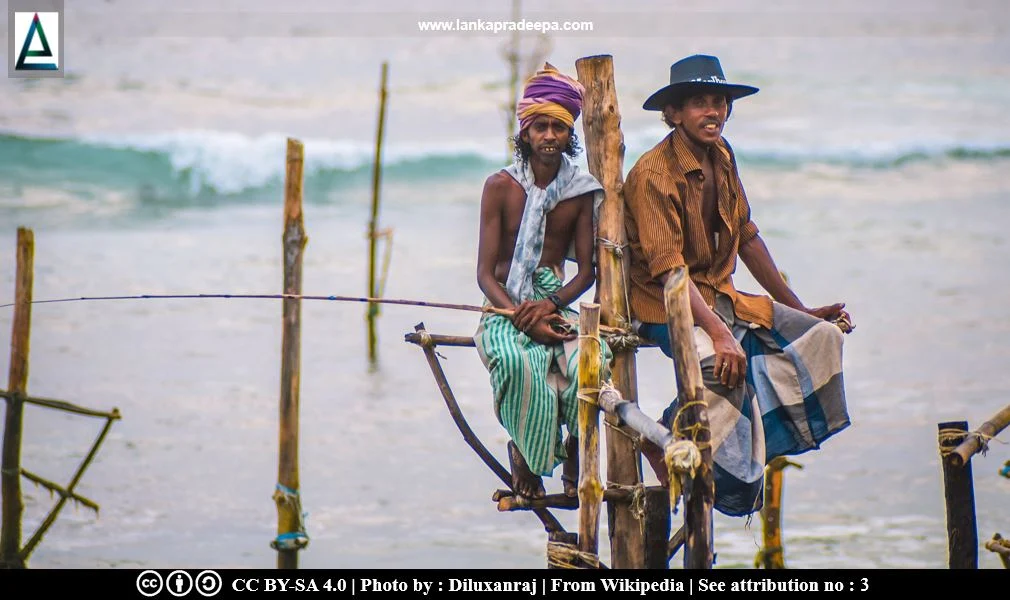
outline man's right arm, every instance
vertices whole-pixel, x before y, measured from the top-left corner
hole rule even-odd
[[[690,306],[694,323],[701,328],[712,339],[715,352],[714,374],[728,387],[733,388],[743,382],[746,371],[746,355],[726,324],[707,304],[693,281],[688,279]],[[659,278],[665,285],[673,271],[668,271]]]
[[[497,308],[512,309],[514,305],[505,290],[496,279],[495,268],[499,260],[502,220],[509,183],[503,173],[499,172],[492,175],[486,180],[481,198],[480,221],[477,268],[477,283],[487,299]]]
[[[667,208],[670,204],[678,204],[662,191],[657,181],[659,174],[645,171],[630,174],[625,186],[625,198],[628,211],[637,223],[637,232],[647,263],[650,275],[665,285],[674,268],[685,265],[683,254],[683,231],[678,212]],[[707,305],[693,281],[689,279],[691,309],[695,323],[700,326],[714,339],[720,334],[720,326],[728,332],[724,324]],[[676,186],[670,185],[671,192],[676,193]]]

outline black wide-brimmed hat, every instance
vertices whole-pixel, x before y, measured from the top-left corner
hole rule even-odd
[[[756,93],[758,88],[751,86],[727,82],[718,58],[707,55],[693,55],[675,62],[670,69],[670,84],[657,91],[648,98],[643,105],[644,110],[660,111],[673,100],[688,94],[717,90],[726,94],[734,100]]]

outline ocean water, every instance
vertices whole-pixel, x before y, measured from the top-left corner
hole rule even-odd
[[[1000,0],[974,0],[955,7],[936,1],[826,3],[729,0],[695,8],[648,0],[617,11],[606,2],[523,2],[523,13],[547,20],[593,20],[595,31],[523,40],[526,51],[540,43],[552,63],[571,74],[579,57],[612,54],[626,145],[625,172],[666,130],[640,103],[667,80],[670,62],[697,51],[719,55],[729,79],[758,86],[762,92],[737,103],[726,133],[738,155],[755,219],[778,264],[807,305],[846,301],[858,329],[845,340],[845,374],[852,425],[786,473],[783,521],[786,562],[794,568],[944,567],[946,530],[935,424],[966,419],[973,429],[1006,405],[1010,351],[1006,316],[1010,153],[1010,13]],[[380,64],[389,61],[390,85],[380,225],[394,229],[387,297],[471,304],[482,301],[474,278],[479,197],[484,178],[505,163],[506,34],[420,34],[417,19],[508,19],[509,2],[472,2],[464,13],[447,2],[393,2],[371,12],[347,3],[238,1],[80,1],[66,10],[65,80],[3,80],[0,95],[0,250],[0,304],[13,300],[16,227],[35,231],[35,299],[142,294],[280,293],[284,138],[304,140],[306,156],[304,293],[365,296],[368,211]],[[31,558],[31,567],[272,567],[274,530],[282,305],[272,299],[92,301],[36,305],[32,315],[29,392],[123,414],[76,490],[101,505],[100,515],[69,504]],[[489,497],[500,484],[466,446],[447,413],[420,350],[402,339],[419,321],[438,334],[470,335],[477,324],[473,313],[398,306],[384,306],[379,322],[379,365],[368,366],[363,305],[305,301],[303,308],[300,475],[311,545],[298,556],[304,568],[543,567],[546,536],[531,514],[497,512]],[[96,421],[30,406],[26,411],[23,465],[47,479],[67,483],[101,427]],[[503,463],[506,435],[493,417],[488,378],[473,349],[444,348],[444,368],[471,426]],[[998,440],[973,461],[980,542],[1010,529],[1010,482],[997,474],[1010,449]],[[760,521],[716,516],[717,567],[750,567],[760,544]],[[637,354],[642,409],[658,416],[675,385],[671,367],[657,351]],[[54,500],[25,480],[25,537],[30,536]],[[980,567],[1000,568],[997,557],[981,549]],[[566,528],[577,530],[576,513],[557,512]],[[0,331],[11,331],[11,309],[1,308]],[[757,291],[744,268],[737,286]]]

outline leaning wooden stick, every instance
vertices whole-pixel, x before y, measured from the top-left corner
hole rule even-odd
[[[603,496],[603,489],[599,477],[599,393],[601,377],[602,350],[599,335],[600,305],[582,302],[580,306],[581,333],[578,346],[578,387],[579,471],[578,494],[580,507],[579,524],[579,550],[598,557],[599,518]]]
[[[686,538],[684,569],[711,569],[713,561],[712,532],[713,523],[714,487],[712,460],[711,437],[699,358],[693,332],[694,323],[688,295],[689,275],[686,267],[676,267],[665,284],[664,297],[668,319],[667,323],[672,345],[677,384],[677,393],[681,407],[671,428],[678,439],[690,439],[701,453],[701,463],[692,477],[688,478],[684,487]],[[671,492],[674,488],[673,479],[676,475],[669,451],[666,458],[671,480]]]

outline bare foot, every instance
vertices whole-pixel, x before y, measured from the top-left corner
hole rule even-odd
[[[529,467],[515,443],[510,440],[507,445],[512,476],[512,487],[515,494],[529,498],[543,498],[546,494],[541,478],[535,475],[530,471]]]
[[[668,488],[669,477],[664,458],[664,452],[660,447],[643,437],[641,441],[641,447],[642,455],[645,456],[656,475],[661,485]]]
[[[565,444],[567,457],[563,464],[562,481],[565,495],[569,497],[576,497],[578,493],[579,463],[578,454],[579,447],[578,438],[569,435],[566,440]]]

